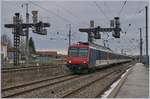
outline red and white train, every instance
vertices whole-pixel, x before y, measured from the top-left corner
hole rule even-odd
[[[98,45],[96,44],[83,42],[79,42],[75,44],[74,44],[70,46],[69,46],[68,50],[67,65],[67,66],[72,72],[77,73],[83,73],[87,72],[86,73],[90,71],[94,71],[98,68],[101,68],[112,65],[112,64],[116,64],[121,63],[128,62],[132,61],[132,57],[131,57],[124,55],[113,53],[110,49],[103,46]]]

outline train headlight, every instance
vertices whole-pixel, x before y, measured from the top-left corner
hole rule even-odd
[[[71,60],[69,60],[69,63],[71,63]]]
[[[83,61],[84,65],[86,62],[87,61]]]

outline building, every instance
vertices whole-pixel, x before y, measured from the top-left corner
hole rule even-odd
[[[7,44],[1,43],[1,60],[2,64],[11,63],[13,63],[14,56],[15,48],[11,47],[8,47]],[[21,58],[21,54],[19,50],[18,49],[19,55],[20,60]]]
[[[37,59],[38,61],[43,62],[48,62],[54,60],[65,60],[66,56],[66,55],[56,53],[58,52],[56,51],[37,51],[36,53]]]
[[[7,57],[7,44],[1,43],[1,62],[2,64],[6,62],[8,60]]]
[[[37,56],[37,60],[41,62],[48,62],[52,60],[55,60],[57,57],[57,51],[37,51],[36,54]]]
[[[8,48],[7,51],[8,63],[13,63],[14,56],[15,48],[11,47],[12,48]],[[19,55],[20,60],[21,58],[21,54],[19,50],[18,49]]]
[[[64,60],[66,60],[67,56],[67,55],[62,54],[58,54],[57,57],[57,59]]]

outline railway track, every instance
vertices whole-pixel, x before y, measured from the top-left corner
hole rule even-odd
[[[101,74],[102,70],[99,74],[94,75],[97,76],[97,77],[91,80],[92,79],[88,79],[87,81],[84,80],[79,83],[81,84],[77,86],[73,85],[75,86],[68,86],[70,87],[66,88],[66,91],[63,87],[63,91],[61,94],[60,91],[54,92],[56,93],[48,97],[55,97],[59,98],[57,97],[66,98],[92,98],[100,96],[100,94],[104,92],[104,90],[106,90],[108,86],[109,86],[114,82],[112,81],[116,81],[117,78],[120,77],[120,75],[124,72],[125,68],[124,70],[119,70],[121,69],[123,68],[121,68],[117,70],[111,72],[111,70],[107,71],[104,70],[105,73],[103,74],[102,72]],[[92,90],[95,89],[99,90],[97,95],[93,95],[93,93],[97,93]],[[92,85],[94,85],[96,84],[100,87],[95,87]],[[90,93],[92,93],[91,95],[87,96],[86,95]],[[103,82],[104,80],[105,82],[105,83]],[[116,78],[114,78],[115,76]],[[85,83],[82,83],[83,82]],[[108,84],[105,84],[106,83]],[[91,92],[88,92],[89,91]]]
[[[49,79],[45,80],[38,81],[22,85],[13,87],[12,88],[2,89],[2,97],[4,98],[21,97],[34,98],[38,97],[43,98],[48,98],[53,97],[51,98],[58,97],[85,97],[100,97],[100,96],[108,87],[109,86],[120,77],[120,76],[128,67],[125,68],[124,66],[116,66],[116,67],[104,69],[105,70],[100,70],[101,72],[98,71],[98,72],[86,75],[66,75]],[[99,90],[97,94],[95,95],[84,96],[87,94],[88,89],[91,89],[89,88],[96,89],[93,87],[97,85],[98,86],[100,86],[95,88],[99,88]],[[93,93],[93,91],[92,91],[88,93]],[[96,93],[95,91],[94,93]],[[108,82],[110,83],[107,83]],[[105,84],[106,83],[108,84]]]
[[[91,82],[84,85],[73,90],[62,96],[62,98],[70,97],[71,96],[72,98],[73,94],[76,95],[77,93],[78,92],[82,90],[91,85],[97,81],[103,79],[108,76],[114,73],[115,72],[111,72],[101,77],[99,77],[99,78],[92,81]]]
[[[2,68],[1,71],[2,73],[6,73],[20,71],[33,70],[41,69],[42,67],[42,69],[49,68],[57,68],[63,66],[61,65],[57,66],[30,66],[18,67],[6,68]],[[63,65],[64,65],[64,64],[63,63]]]
[[[64,75],[51,78],[49,78],[41,80],[34,81],[27,83],[19,85],[6,88],[3,88],[2,91],[2,97],[5,98],[13,97],[18,95],[23,94],[27,92],[28,92],[39,89],[40,88],[45,87],[51,85],[52,85],[63,82],[68,80],[73,79],[79,76],[77,75],[72,75],[68,74],[70,75]]]
[[[65,94],[64,94],[61,96],[59,97],[64,98],[91,98],[91,97],[93,98],[100,97],[101,94],[115,81],[121,76],[121,73],[122,75],[124,71],[122,70],[121,72],[120,69],[116,70],[115,70],[111,72],[109,72],[106,74],[102,76],[97,77],[97,78],[90,81],[91,82],[86,83],[82,86],[74,88],[74,89],[69,91]]]
[[[102,77],[98,77],[100,78],[94,80],[89,83],[88,83],[83,86],[71,91],[67,94],[61,97],[66,98],[92,98],[90,97],[95,98],[99,98],[105,91],[109,86],[113,84],[113,82],[117,80],[124,72],[123,71],[118,73],[117,72],[119,71],[114,71],[112,72],[107,74]],[[106,79],[110,79],[109,82],[106,82]],[[105,85],[104,83],[105,81]]]

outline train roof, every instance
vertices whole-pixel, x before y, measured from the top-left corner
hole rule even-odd
[[[110,48],[102,46],[103,45],[94,44],[96,43],[84,42],[79,42],[76,44],[71,45],[71,47],[76,47],[77,46],[84,47],[88,47],[99,50],[108,52],[112,52],[112,50]]]
[[[69,46],[71,47],[88,47],[89,45],[83,42],[84,43],[79,42],[71,45]]]
[[[110,48],[100,45],[94,43],[86,42],[79,42],[76,44],[71,45],[71,47],[76,46],[84,47],[88,47],[102,51],[107,52],[114,54],[125,56],[131,57],[130,56],[117,53],[113,52]]]
[[[100,45],[93,43],[89,43],[89,45],[92,49],[93,48],[103,51],[108,52],[112,52],[112,50],[110,48]]]
[[[90,47],[103,51],[108,52],[113,54],[117,54],[118,55],[131,57],[131,56],[118,53],[116,53],[109,48],[104,46],[93,43],[88,43],[90,42],[85,43],[81,42],[79,43],[90,45]]]

